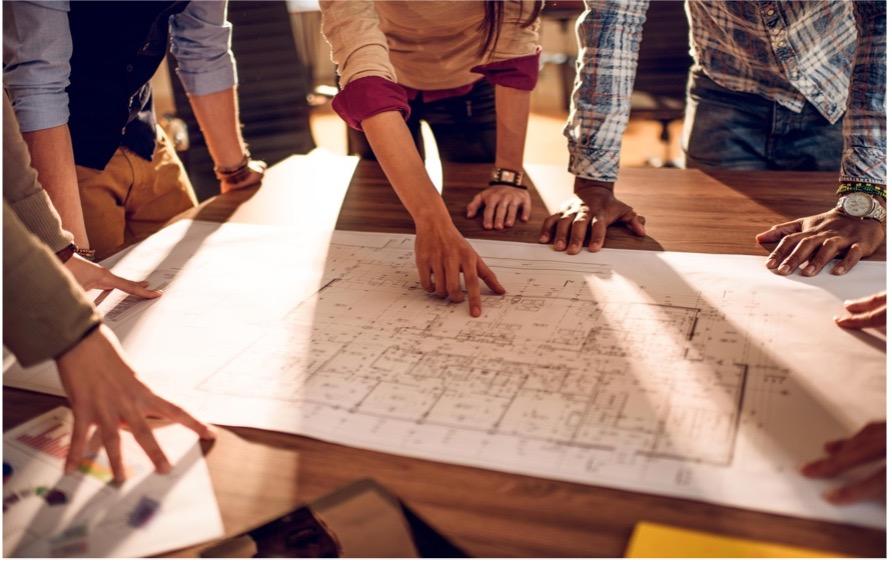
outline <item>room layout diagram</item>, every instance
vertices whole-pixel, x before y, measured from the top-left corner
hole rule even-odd
[[[770,275],[758,257],[612,251],[570,257],[536,245],[475,241],[474,246],[510,292],[503,296],[485,293],[481,318],[470,318],[466,303],[450,304],[424,291],[418,283],[411,236],[340,232],[291,259],[271,264],[263,257],[284,254],[290,239],[274,228],[237,225],[202,234],[200,222],[189,229],[203,236],[196,249],[171,249],[159,267],[155,254],[166,245],[157,239],[119,263],[120,273],[145,272],[168,292],[157,304],[124,299],[104,303],[107,320],[139,358],[145,356],[145,375],[213,422],[278,430],[401,455],[804,516],[884,526],[884,508],[869,505],[842,511],[825,505],[819,494],[825,485],[799,477],[797,467],[820,452],[822,442],[843,436],[885,410],[884,358],[878,347],[838,332],[831,319],[842,299],[885,286],[883,269],[869,264],[850,280],[847,294]],[[176,337],[193,339],[192,349],[213,349],[213,353],[181,351],[161,333],[163,326],[177,326]],[[270,281],[245,292],[247,273]],[[171,350],[167,360],[148,359],[159,345]],[[830,388],[833,380],[846,380],[845,389]]]

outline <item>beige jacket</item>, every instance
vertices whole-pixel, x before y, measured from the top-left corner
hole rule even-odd
[[[493,52],[481,55],[480,50],[484,39],[480,26],[484,18],[483,1],[423,1],[321,0],[320,4],[322,15],[322,31],[331,48],[331,58],[338,66],[341,89],[357,78],[376,76],[419,90],[439,90],[461,87],[480,79],[481,75],[469,71],[474,66],[531,55],[538,51],[539,22],[527,28],[522,27],[533,9],[532,2],[506,1],[503,25]]]
[[[100,317],[76,281],[60,263],[55,253],[71,243],[72,237],[62,229],[60,218],[37,180],[37,174],[30,165],[30,156],[8,98],[4,92],[3,119],[3,342],[25,367],[40,361],[56,357],[71,347],[100,321]]]

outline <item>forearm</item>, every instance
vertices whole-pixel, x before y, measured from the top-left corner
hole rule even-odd
[[[497,142],[495,167],[520,171],[523,167],[523,157],[530,107],[530,92],[514,88],[497,85],[495,89],[497,124]]]
[[[191,105],[200,126],[211,155],[217,167],[226,168],[236,166],[241,162],[246,150],[245,144],[241,132],[241,126],[239,120],[238,102],[236,88],[204,95],[193,95],[189,97]]]
[[[362,128],[384,172],[401,201],[416,223],[440,219],[449,220],[449,215],[445,205],[427,174],[409,131],[399,111],[387,111],[372,116],[362,121]]]
[[[51,128],[22,133],[31,154],[31,163],[38,175],[38,180],[48,194],[62,221],[62,226],[74,235],[74,241],[79,247],[88,248],[89,242],[86,231],[80,197],[70,134],[67,124]]]

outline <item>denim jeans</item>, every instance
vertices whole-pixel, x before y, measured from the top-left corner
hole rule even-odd
[[[426,103],[422,101],[420,93],[410,104],[411,114],[407,124],[419,152],[424,158],[424,150],[420,131],[421,119],[428,123],[434,135],[441,160],[454,162],[491,163],[495,162],[496,136],[496,124],[494,88],[487,80],[479,80],[467,94]],[[365,159],[375,160],[375,156],[363,133],[350,129],[350,140],[352,151]]]
[[[733,91],[719,85],[699,71],[691,71],[688,84],[688,94],[683,137],[683,147],[686,167],[704,169],[838,171],[843,147],[842,120],[832,125],[807,101],[800,114],[758,95]]]

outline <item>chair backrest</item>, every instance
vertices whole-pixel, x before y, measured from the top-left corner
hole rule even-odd
[[[312,90],[312,74],[298,55],[287,4],[284,0],[270,1],[234,0],[229,2],[228,17],[233,26],[232,48],[236,58],[239,81],[238,88],[241,120],[244,125],[243,133],[253,155],[272,164],[293,154],[310,152],[315,146],[310,130],[307,96]],[[189,125],[190,149],[182,156],[200,200],[218,193],[218,183],[213,173],[213,163],[186,95],[178,79],[172,79],[177,116]],[[175,61],[171,55],[169,64],[173,66]]]

